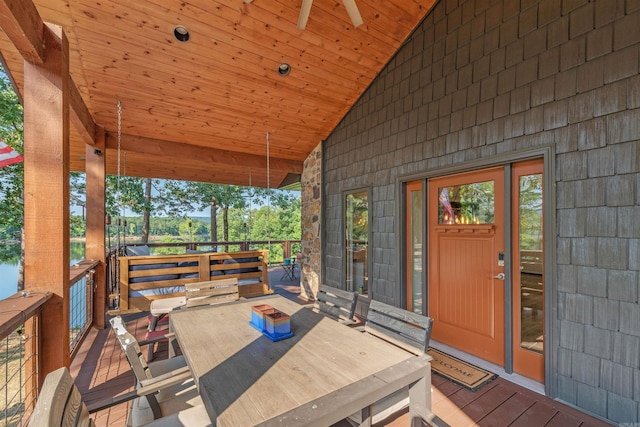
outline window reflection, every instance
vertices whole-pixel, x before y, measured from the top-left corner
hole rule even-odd
[[[520,270],[521,320],[520,347],[541,353],[543,349],[544,288],[543,261],[543,221],[542,198],[542,174],[520,176],[519,183],[519,238]]]
[[[369,227],[368,222],[369,218],[368,195],[367,191],[361,191],[347,194],[346,199],[346,267],[346,273],[347,289],[364,295],[368,295],[368,243]]]
[[[439,224],[492,224],[494,221],[494,181],[482,182],[439,188],[438,220]]]

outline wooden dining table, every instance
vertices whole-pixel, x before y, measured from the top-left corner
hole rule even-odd
[[[403,370],[416,370],[411,374],[420,379],[412,393],[421,404],[430,407],[430,366],[426,358],[413,355],[378,338],[361,332],[278,295],[274,295],[195,309],[179,310],[171,313],[170,326],[187,361],[213,425],[224,426],[281,425],[302,425],[303,421],[295,422],[300,412],[312,412],[317,425],[330,424],[350,414],[335,415],[353,408],[338,408],[350,396],[360,395],[354,404],[361,404],[371,397],[365,388],[377,389],[385,393],[399,384],[394,378]],[[273,342],[250,324],[252,306],[267,304],[289,315],[293,337]]]

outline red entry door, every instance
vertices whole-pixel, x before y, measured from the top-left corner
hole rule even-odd
[[[504,315],[505,311],[504,272],[504,168],[501,167],[429,180],[428,188],[429,260],[429,316],[434,317],[433,339],[504,367],[505,341]]]

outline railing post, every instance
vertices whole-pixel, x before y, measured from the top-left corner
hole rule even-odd
[[[86,145],[86,205],[87,209],[86,228],[86,258],[100,262],[94,269],[95,273],[93,277],[95,285],[91,287],[90,292],[95,292],[92,300],[93,308],[92,322],[95,327],[101,329],[105,328],[105,317],[107,305],[106,253],[105,246],[105,180],[106,174],[105,157],[106,153],[105,146],[105,129],[99,126],[96,130],[96,146]]]
[[[290,258],[291,254],[291,241],[287,240],[283,242],[283,258],[285,259]]]

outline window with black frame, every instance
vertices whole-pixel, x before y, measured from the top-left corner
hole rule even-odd
[[[346,288],[351,291],[357,292],[362,295],[367,296],[369,292],[368,287],[368,247],[369,225],[369,210],[368,193],[365,189],[347,194],[345,203],[346,209],[345,215],[346,237],[345,245],[346,251]]]

